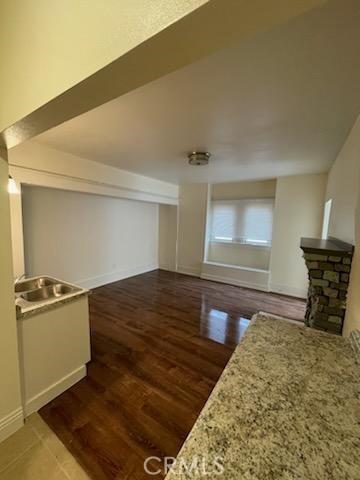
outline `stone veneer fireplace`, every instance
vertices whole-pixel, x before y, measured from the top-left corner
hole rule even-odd
[[[346,310],[346,301],[354,246],[330,237],[328,240],[324,240],[309,238],[302,238],[300,246],[304,253],[304,257],[309,275],[309,286],[305,322],[308,326],[337,334],[341,334]]]

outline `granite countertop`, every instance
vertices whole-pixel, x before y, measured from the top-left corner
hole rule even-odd
[[[167,475],[166,480],[176,480],[207,478],[254,480],[345,480],[360,479],[360,368],[350,342],[346,339],[312,329],[265,314],[257,314],[253,319],[243,339],[236,349],[181,450],[172,471]],[[218,472],[213,463],[216,456],[220,458],[225,470],[222,474],[203,475],[200,468],[185,471],[196,457],[206,467],[204,471]]]

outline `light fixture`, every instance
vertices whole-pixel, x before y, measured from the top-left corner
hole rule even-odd
[[[8,183],[8,193],[11,194],[20,194],[20,192],[18,188],[14,179],[9,174]]]
[[[188,155],[188,160],[190,165],[194,165],[198,166],[202,165],[206,165],[209,163],[210,153],[208,152],[199,152],[195,151],[189,154]]]

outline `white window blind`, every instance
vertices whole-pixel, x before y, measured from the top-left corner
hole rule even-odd
[[[259,198],[255,199],[223,200],[212,201],[212,220],[211,241],[228,242],[271,246],[273,217],[274,199],[268,198],[264,199]]]

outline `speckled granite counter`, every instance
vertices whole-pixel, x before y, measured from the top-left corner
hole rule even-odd
[[[360,480],[360,368],[349,342],[343,338],[332,335],[259,314],[253,320],[244,338],[235,351],[179,454],[175,465],[165,480],[208,478],[252,480]],[[204,475],[199,468],[186,472],[181,464],[190,466],[195,456],[210,466],[217,455],[226,470],[220,475]]]

